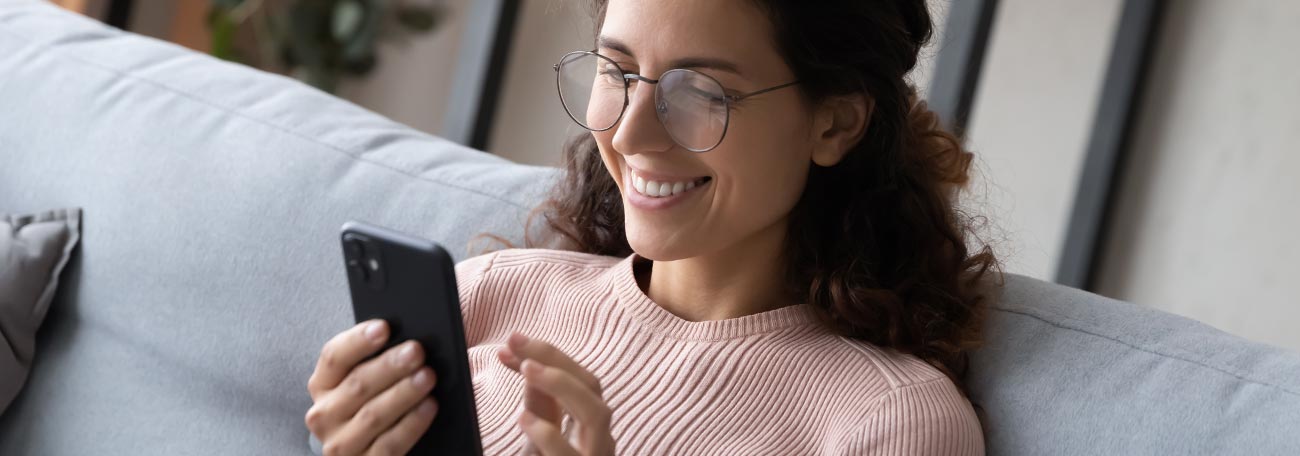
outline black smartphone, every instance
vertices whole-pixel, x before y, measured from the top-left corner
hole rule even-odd
[[[434,421],[409,454],[464,455],[481,456],[482,450],[453,261],[445,249],[434,242],[365,223],[352,221],[342,225],[341,239],[355,318],[357,322],[373,319],[384,319],[390,326],[390,337],[383,350],[412,339],[417,340],[426,352],[426,364],[434,370],[437,379],[432,394],[439,405]]]

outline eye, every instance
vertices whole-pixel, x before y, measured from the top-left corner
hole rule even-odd
[[[692,103],[696,103],[708,105],[719,105],[725,103],[725,96],[721,94],[714,88],[707,86],[701,86],[702,82],[696,81],[690,81],[682,85],[681,91],[684,92],[685,99]]]
[[[598,69],[599,78],[604,82],[612,84],[621,85],[623,84],[623,72],[614,64],[607,62],[602,62]]]
[[[725,97],[711,90],[693,85],[687,85],[687,91],[693,98],[697,98],[711,103],[722,103]]]

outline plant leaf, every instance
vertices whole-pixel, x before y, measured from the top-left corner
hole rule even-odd
[[[242,4],[245,0],[211,0],[211,7],[218,9],[222,9],[228,11],[233,9],[237,7]]]
[[[402,25],[409,29],[421,32],[426,32],[432,29],[436,25],[438,18],[437,12],[432,8],[424,8],[408,6],[399,6],[395,12],[398,20]]]
[[[211,32],[211,47],[210,51],[213,56],[225,60],[234,61],[236,56],[234,51],[233,38],[235,27],[233,22],[227,10],[214,10],[209,17],[209,29]]]
[[[365,14],[362,6],[357,0],[346,0],[336,3],[332,15],[331,32],[335,40],[339,42],[346,42],[358,32]]]

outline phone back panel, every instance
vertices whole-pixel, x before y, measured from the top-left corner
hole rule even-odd
[[[378,318],[390,323],[391,336],[384,350],[410,339],[418,340],[426,352],[426,364],[433,368],[437,378],[433,394],[438,404],[437,415],[426,433],[410,454],[481,455],[481,444],[453,261],[448,253],[436,243],[364,223],[350,222],[344,225],[341,233],[355,318],[357,322]],[[350,246],[350,240],[360,240],[364,251],[359,251],[355,242]]]

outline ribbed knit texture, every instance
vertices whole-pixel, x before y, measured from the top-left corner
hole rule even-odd
[[[522,409],[523,377],[500,364],[495,354],[513,330],[551,343],[598,376],[612,412],[612,431],[620,455],[868,454],[899,455],[983,455],[984,439],[972,407],[942,373],[917,358],[832,334],[815,320],[811,305],[801,304],[733,319],[693,322],[678,317],[650,300],[636,284],[632,262],[649,261],[634,254],[624,259],[560,251],[515,249],[469,258],[456,266],[483,445],[487,454],[516,454],[526,440],[516,421]]]

